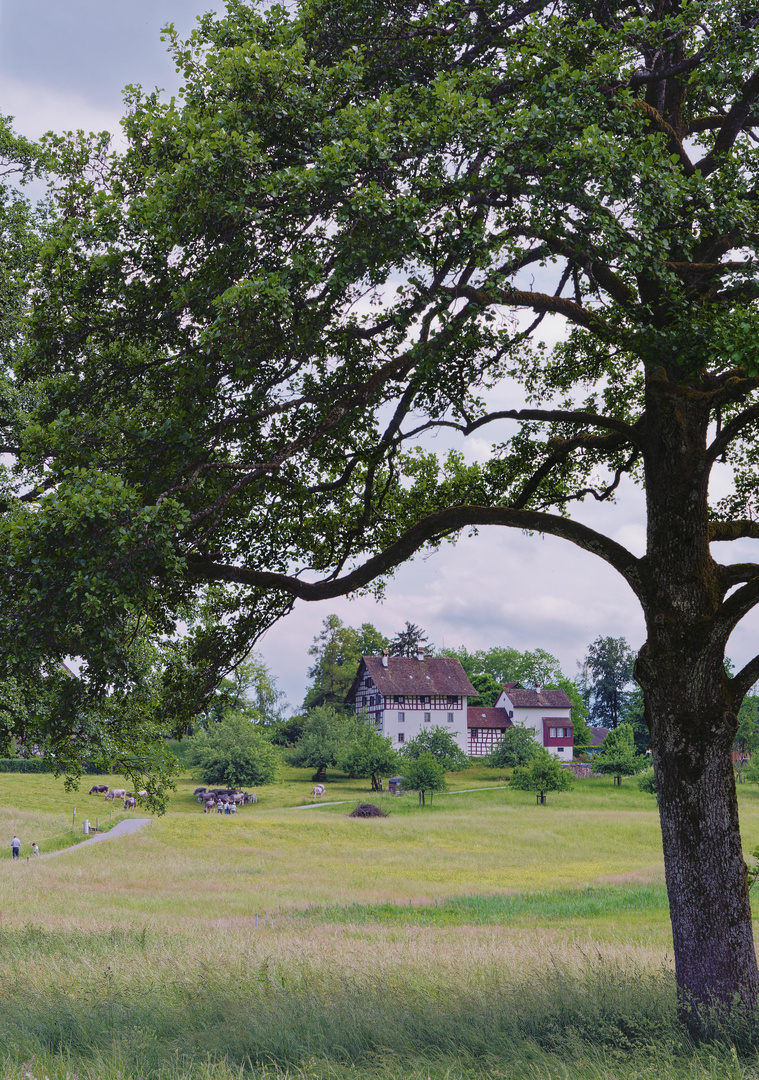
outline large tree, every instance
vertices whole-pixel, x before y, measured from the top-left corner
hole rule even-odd
[[[205,672],[226,651],[241,650],[298,598],[325,599],[368,586],[423,546],[487,524],[559,536],[617,569],[643,607],[648,637],[636,660],[656,772],[677,979],[684,1010],[696,1028],[714,1005],[754,1007],[759,986],[730,754],[741,700],[759,674],[759,656],[731,677],[723,665],[726,644],[734,628],[759,600],[759,564],[715,558],[712,544],[759,537],[759,196],[759,162],[751,141],[759,119],[759,14],[747,1],[531,0],[517,7],[500,0],[304,0],[292,11],[229,0],[227,16],[204,16],[189,42],[171,41],[185,86],[177,99],[129,91],[125,154],[113,160],[78,138],[59,141],[63,234],[46,249],[47,268],[35,286],[36,344],[16,367],[19,384],[44,383],[47,397],[16,448],[46,476],[34,516],[1,537],[3,616],[15,629],[14,649],[55,649],[58,614],[98,611],[97,637],[82,617],[78,648],[106,669],[117,648],[123,611],[148,610],[155,623],[217,582],[227,602],[216,636],[199,641]],[[635,555],[619,541],[612,509],[604,532],[602,512],[631,480],[644,486],[647,549]],[[496,449],[485,461],[453,452],[438,462],[422,439],[433,432],[480,447],[490,431]],[[710,502],[709,479],[717,461],[735,470],[732,491]],[[537,338],[547,315],[567,331],[550,351]],[[593,529],[577,516],[584,500],[600,504]],[[197,684],[176,670],[177,693]]]
[[[583,697],[588,707],[591,723],[595,726],[616,728],[623,718],[628,702],[626,690],[632,683],[635,655],[624,638],[598,637],[589,647],[581,669],[581,680],[583,687]]]

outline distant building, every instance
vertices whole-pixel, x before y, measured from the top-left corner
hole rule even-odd
[[[539,743],[562,760],[573,761],[573,727],[571,721],[571,702],[564,690],[523,689],[514,683],[505,683],[494,708],[468,706],[468,698],[478,696],[460,663],[456,658],[426,656],[421,648],[415,658],[389,656],[387,651],[380,657],[363,657],[347,699],[357,712],[365,711],[382,734],[391,738],[394,746],[400,747],[423,730],[438,726],[450,731],[460,748],[471,757],[483,757],[491,752],[509,727],[516,723],[532,728]]]
[[[353,684],[346,698],[348,703],[354,704],[357,713],[365,710],[382,734],[391,738],[394,746],[401,746],[424,730],[437,726],[448,730],[464,753],[468,753],[467,698],[477,694],[458,659],[444,657],[427,657],[421,648],[415,658],[389,656],[386,649],[381,657],[363,657]]]
[[[535,731],[537,742],[563,761],[569,762],[573,761],[573,726],[571,720],[572,703],[564,690],[523,689],[516,683],[505,683],[494,708],[487,709],[470,706],[468,710],[469,754],[473,757],[485,756],[492,751],[508,727],[518,723]]]

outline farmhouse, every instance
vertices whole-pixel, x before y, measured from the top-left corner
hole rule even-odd
[[[438,726],[449,731],[463,752],[475,758],[489,754],[508,727],[518,722],[535,730],[538,742],[564,761],[573,761],[573,731],[571,723],[571,702],[563,690],[525,690],[513,683],[505,684],[494,708],[470,707],[467,699],[477,695],[460,662],[453,657],[426,657],[423,649],[418,649],[416,657],[391,657],[386,649],[380,657],[363,657],[347,699],[357,712],[365,711],[379,731],[399,747],[425,729]]]
[[[507,728],[515,724],[520,724],[533,730],[539,744],[564,761],[571,762],[573,758],[573,729],[571,721],[571,702],[565,691],[543,689],[539,686],[533,689],[524,689],[512,682],[504,685],[495,707],[490,709],[475,707],[468,707],[469,755],[475,758],[489,754],[500,739]]]

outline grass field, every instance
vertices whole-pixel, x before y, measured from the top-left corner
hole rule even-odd
[[[291,769],[235,817],[204,815],[192,795],[196,780],[182,777],[167,814],[139,833],[49,859],[10,860],[11,834],[49,851],[83,837],[70,829],[72,817],[111,819],[103,799],[63,791],[62,781],[39,775],[0,774],[0,820],[7,836],[0,861],[0,1062],[5,1080],[165,1077],[180,1080],[237,1076],[390,1078],[523,1077],[759,1077],[753,1033],[739,1031],[721,1043],[693,1047],[676,1023],[669,926],[655,801],[629,781],[585,780],[538,808],[532,795],[508,790],[503,777],[477,767],[449,778],[451,790],[421,809],[413,796],[370,795],[365,782],[329,777],[325,807],[313,805],[309,772]],[[745,784],[739,790],[746,852],[759,843],[759,789]],[[391,813],[384,819],[350,819],[349,810],[362,801],[376,801]]]

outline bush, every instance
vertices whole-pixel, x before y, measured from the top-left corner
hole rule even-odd
[[[415,760],[423,753],[429,753],[442,766],[443,770],[453,772],[468,768],[471,763],[468,757],[459,747],[452,735],[444,728],[436,726],[423,731],[407,742],[401,752],[403,757],[408,760]]]
[[[514,768],[518,766],[527,764],[536,754],[540,747],[533,729],[517,724],[506,730],[502,740],[484,761],[489,767],[500,768]]]
[[[656,795],[657,793],[654,770],[650,768],[641,773],[638,779],[638,786],[641,791],[651,794]]]
[[[527,765],[516,767],[511,782],[511,787],[520,790],[533,791],[538,794],[540,802],[545,802],[546,793],[550,791],[560,791],[569,789],[573,785],[574,778],[569,770],[563,768],[560,761],[553,755],[540,746],[537,753]]]

